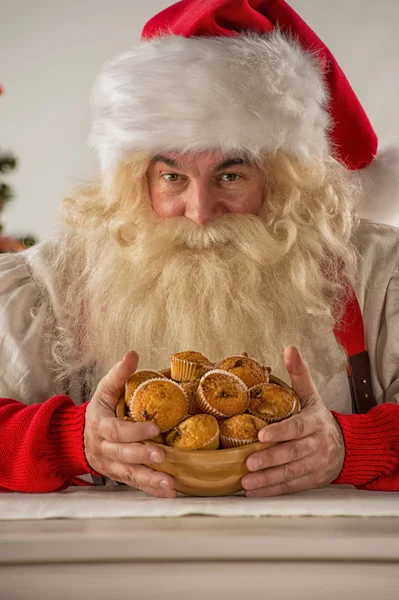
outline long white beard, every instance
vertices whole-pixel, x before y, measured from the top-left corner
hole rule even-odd
[[[311,366],[314,374],[332,373],[342,370],[345,360],[342,350],[334,343],[332,310],[337,297],[324,293],[330,275],[320,269],[321,243],[314,239],[297,240],[295,229],[286,228],[280,239],[270,234],[263,220],[252,215],[224,215],[205,229],[184,218],[157,220],[152,217],[140,224],[140,233],[131,244],[122,249],[103,233],[94,232],[69,239],[69,251],[80,264],[74,266],[74,272],[84,273],[73,282],[70,278],[64,304],[64,321],[56,346],[59,363],[65,367],[71,357],[62,356],[63,348],[71,348],[74,340],[81,339],[75,363],[81,368],[92,367],[89,384],[94,387],[98,381],[127,350],[135,349],[140,356],[139,368],[159,369],[168,367],[170,353],[191,349],[199,351],[215,362],[229,355],[245,352],[271,368],[275,374],[286,379],[282,353],[287,345],[297,345]]]

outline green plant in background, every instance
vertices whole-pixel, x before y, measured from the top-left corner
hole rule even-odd
[[[6,205],[14,199],[14,191],[12,187],[3,180],[3,176],[8,174],[16,168],[18,163],[17,159],[13,154],[0,151],[0,217]],[[26,235],[21,238],[15,238],[3,235],[3,225],[0,219],[0,253],[9,252],[19,252],[33,245],[37,242],[36,238],[30,234]],[[4,90],[0,84],[0,96]]]

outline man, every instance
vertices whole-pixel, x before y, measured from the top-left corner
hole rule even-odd
[[[140,443],[158,433],[154,425],[118,421],[113,413],[127,377],[138,367],[158,369],[167,367],[170,353],[190,349],[200,351],[213,361],[246,351],[293,385],[302,403],[300,415],[261,430],[258,439],[279,445],[250,456],[243,486],[248,496],[267,496],[318,487],[334,482],[374,489],[399,490],[399,315],[398,230],[357,219],[357,209],[378,162],[376,136],[353,91],[329,51],[283,0],[271,2],[227,0],[183,0],[155,17],[144,28],[142,45],[105,66],[94,89],[92,143],[99,155],[101,172],[97,180],[64,202],[63,211],[68,228],[63,236],[20,255],[6,255],[0,261],[0,325],[2,329],[0,391],[1,458],[0,486],[18,491],[50,491],[68,486],[77,476],[90,473],[126,483],[160,497],[174,497],[173,478],[143,466],[163,460],[163,451]],[[379,405],[366,414],[350,414],[354,405],[362,413],[372,406],[373,392]],[[352,395],[346,368],[349,355]],[[363,319],[368,353],[364,348]]]

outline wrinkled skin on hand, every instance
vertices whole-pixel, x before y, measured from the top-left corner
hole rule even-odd
[[[152,438],[159,434],[159,428],[153,423],[134,423],[117,418],[115,414],[116,405],[124,389],[125,382],[137,368],[138,362],[138,355],[134,352],[128,352],[121,362],[117,363],[100,382],[86,410],[84,437],[85,452],[87,461],[93,470],[105,476],[158,497],[176,497],[173,478],[165,473],[155,471],[145,466],[144,463],[161,463],[165,457],[163,450],[158,447],[141,443]]]
[[[326,486],[339,476],[345,460],[345,446],[341,430],[336,420],[323,402],[311,378],[309,370],[296,348],[290,347],[285,350],[284,357],[285,365],[291,379],[291,385],[299,397],[301,405],[301,412],[284,421],[266,426],[259,433],[259,441],[266,443],[278,444],[253,454],[247,460],[247,468],[252,472],[243,477],[242,484],[247,496],[258,497],[276,496]]]

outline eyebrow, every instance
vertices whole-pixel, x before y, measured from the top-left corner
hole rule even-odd
[[[237,158],[232,158],[225,161],[216,166],[214,170],[216,172],[224,170],[229,168],[233,166],[240,165],[250,166],[251,164],[249,160],[244,158],[240,158],[236,157]]]
[[[233,166],[240,165],[251,166],[251,162],[245,158],[234,157],[226,160],[219,164],[214,168],[214,172],[218,172],[229,168]],[[172,168],[179,169],[179,165],[176,160],[165,156],[160,154],[153,157],[151,163],[155,164],[159,162],[162,162]]]
[[[179,166],[177,162],[173,159],[160,154],[153,157],[151,162],[154,164],[159,163],[157,162],[162,162],[168,165],[169,167],[174,168],[179,168]]]

